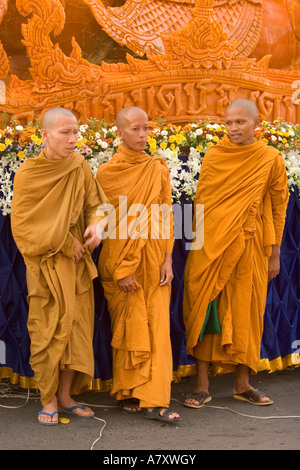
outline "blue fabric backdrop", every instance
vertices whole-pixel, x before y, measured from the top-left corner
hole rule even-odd
[[[282,369],[292,363],[292,354],[297,351],[294,341],[300,340],[300,202],[298,192],[292,193],[289,202],[281,252],[281,270],[279,276],[269,284],[264,321],[264,330],[261,347],[261,369]],[[15,382],[20,380],[20,384],[26,385],[33,375],[29,362],[30,342],[26,326],[28,310],[26,299],[27,293],[24,262],[13,240],[10,225],[10,217],[0,214],[0,377],[8,377]],[[184,268],[187,255],[184,239],[177,239],[174,248],[174,276],[170,312],[170,319],[174,374],[178,376],[193,374],[194,360],[187,355],[185,347],[185,332],[182,315],[183,281]],[[95,331],[94,338],[95,374],[94,389],[101,389],[100,384],[111,379],[111,370],[112,360],[110,342],[111,338],[110,321],[99,277],[94,281],[95,293]]]

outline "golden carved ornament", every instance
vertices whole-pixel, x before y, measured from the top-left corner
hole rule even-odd
[[[160,115],[173,122],[185,122],[193,118],[199,119],[208,117],[217,120],[223,120],[225,106],[232,100],[239,97],[250,98],[257,104],[261,118],[270,120],[280,117],[292,122],[300,121],[297,84],[300,79],[298,45],[300,17],[299,0],[286,0],[284,6],[280,4],[280,15],[291,19],[281,27],[286,29],[286,35],[293,38],[293,66],[288,70],[268,66],[273,59],[272,52],[266,45],[266,39],[274,24],[263,22],[272,12],[271,4],[279,8],[278,0],[125,0],[2,0],[0,13],[0,33],[7,13],[13,5],[22,21],[21,29],[23,46],[29,64],[27,77],[23,78],[16,73],[9,73],[8,51],[6,50],[7,36],[1,36],[0,53],[1,60],[0,73],[6,86],[5,102],[0,105],[0,110],[28,122],[48,108],[59,105],[69,108],[83,121],[91,117],[113,121],[118,111],[124,106],[135,105],[144,108],[152,119]],[[111,49],[121,44],[120,50],[123,54],[124,61],[88,61],[76,37],[76,22],[70,35],[66,10],[71,15],[76,6],[85,16],[92,15],[93,23],[86,29],[92,31],[91,41],[95,42],[97,27],[103,36],[106,32]]]
[[[8,75],[10,66],[9,65],[9,61],[6,53],[4,50],[2,43],[0,41],[0,81]],[[3,17],[5,14],[7,10],[8,6],[8,0],[2,0],[0,3],[0,24],[2,21]]]
[[[177,31],[189,24],[193,16],[193,7],[206,7],[203,2],[197,2],[197,0],[127,0],[122,7],[106,8],[103,1],[98,0],[84,0],[86,4],[90,6],[96,19],[103,29],[121,45],[125,45],[132,51],[141,56],[145,54],[150,55],[167,53],[161,35],[168,35]],[[262,0],[234,0],[228,1],[216,0],[214,6],[214,12],[219,23],[228,35],[228,40],[237,44],[236,54],[247,56],[253,51],[258,41],[262,20]]]

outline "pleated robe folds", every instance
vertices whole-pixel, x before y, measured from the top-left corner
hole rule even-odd
[[[79,393],[85,388],[93,377],[94,369],[93,346],[94,309],[93,280],[98,274],[90,253],[86,250],[84,257],[77,265],[72,260],[75,245],[74,236],[84,245],[83,237],[86,226],[97,221],[96,211],[102,200],[103,193],[95,179],[88,164],[80,154],[74,153],[68,158],[60,160],[51,159],[44,150],[35,158],[28,158],[21,166],[15,175],[11,218],[13,236],[25,262],[29,305],[28,327],[31,343],[30,363],[35,375],[35,380],[40,391],[42,404],[47,404],[57,392],[60,369],[76,370],[71,393]]]
[[[187,337],[187,352],[198,359],[213,362],[215,371],[219,368],[235,372],[237,364],[247,365],[253,374],[257,371],[260,359],[260,345],[263,329],[263,317],[267,293],[268,275],[268,263],[272,245],[280,245],[284,227],[288,195],[287,179],[284,161],[280,153],[263,142],[259,142],[244,146],[232,144],[227,136],[205,154],[201,170],[194,204],[203,204],[204,212],[204,244],[200,250],[191,250],[186,263],[184,286],[184,319]],[[203,328],[208,307],[216,299],[221,332],[216,334],[203,334]]]
[[[114,213],[116,230],[111,230],[104,240],[99,259],[98,267],[111,319],[112,332],[113,378],[112,396],[119,400],[133,397],[139,399],[141,407],[160,406],[168,407],[170,398],[170,387],[172,376],[172,360],[169,322],[170,286],[160,287],[160,272],[166,253],[172,253],[174,240],[173,235],[173,215],[170,209],[166,217],[170,223],[170,230],[164,238],[151,234],[151,211],[154,204],[171,208],[171,189],[168,169],[162,159],[148,156],[145,152],[135,152],[121,145],[110,161],[100,166],[97,174],[97,178],[112,207],[116,209]],[[136,291],[128,293],[120,289],[117,281],[129,275],[135,275],[138,280]]]

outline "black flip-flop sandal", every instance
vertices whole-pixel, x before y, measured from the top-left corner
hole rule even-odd
[[[170,418],[170,416],[175,412],[170,411],[169,412],[167,408],[162,414],[161,411],[165,409],[162,407],[156,407],[151,411],[145,410],[144,413],[144,418],[149,419],[154,419],[172,424],[177,423],[175,422],[181,421],[181,418]]]

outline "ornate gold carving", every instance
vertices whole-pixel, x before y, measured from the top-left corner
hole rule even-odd
[[[113,7],[111,1],[80,0],[85,9],[93,11],[98,22],[103,21],[110,35],[123,41],[124,45],[147,56],[142,60],[127,54],[127,63],[119,63],[95,65],[84,59],[78,43],[72,37],[70,54],[65,54],[54,39],[63,31],[66,20],[63,0],[15,0],[19,12],[25,18],[22,27],[23,40],[30,63],[30,80],[22,80],[15,75],[7,75],[6,104],[0,106],[0,110],[15,115],[21,120],[30,121],[45,109],[54,105],[61,105],[73,110],[78,117],[85,120],[92,116],[112,122],[120,108],[133,104],[144,108],[152,119],[162,114],[168,121],[184,122],[197,118],[223,119],[225,106],[233,99],[239,97],[249,98],[256,102],[261,118],[270,120],[280,117],[294,122],[300,119],[300,104],[293,99],[295,92],[292,85],[300,78],[300,71],[273,70],[269,68],[270,54],[260,60],[248,57],[256,44],[260,33],[263,1],[256,0],[127,0],[123,6]],[[8,60],[4,52],[4,74],[7,73]],[[298,0],[290,0],[290,4],[296,5]],[[6,12],[7,2],[1,2],[6,7],[1,11]]]
[[[5,78],[8,75],[10,66],[9,65],[9,61],[6,53],[3,48],[1,41],[0,42],[0,78],[1,80]],[[1,0],[0,3],[0,24],[2,21],[3,17],[5,14],[7,10],[8,4],[8,0]]]
[[[123,6],[118,8],[105,8],[103,2],[96,0],[84,0],[90,7],[95,17],[104,30],[121,45],[125,45],[134,52],[141,56],[145,54],[154,55],[166,53],[161,37],[174,33],[190,23],[193,15],[191,8],[201,6],[197,0],[127,0]],[[236,54],[247,56],[253,51],[258,41],[262,22],[262,0],[216,0],[214,9],[216,17],[228,35],[228,40],[237,43]]]
[[[24,38],[23,42],[27,49],[27,53],[31,62],[31,67],[30,71],[34,81],[33,92],[37,92],[45,90],[50,91],[57,91],[66,87],[85,85],[85,83],[98,80],[102,75],[100,68],[89,63],[82,58],[81,53],[81,49],[73,37],[72,40],[72,50],[70,57],[66,57],[62,52],[58,45],[53,45],[49,35],[58,35],[63,28],[65,20],[64,9],[62,3],[58,0],[54,1],[46,0],[39,2],[32,0],[16,0],[17,7],[21,14],[25,16],[31,14],[31,18],[23,25],[22,30]]]
[[[180,30],[167,36],[163,34],[162,39],[166,53],[163,55],[148,56],[148,58],[156,64],[159,69],[190,68],[201,68],[208,69],[212,68],[221,69],[223,68],[228,69],[235,49],[235,44],[228,41],[228,36],[220,23],[217,19],[213,8],[214,4],[214,0],[208,0],[204,1],[196,1],[195,8],[191,10],[192,16],[190,23]]]

